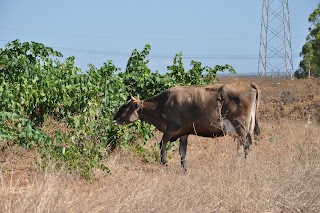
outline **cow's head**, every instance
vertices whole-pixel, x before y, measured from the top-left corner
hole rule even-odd
[[[131,98],[122,106],[121,106],[119,110],[115,113],[113,122],[115,125],[119,125],[128,124],[138,120],[139,119],[138,112],[142,105],[142,101],[138,98],[132,97],[131,95]]]

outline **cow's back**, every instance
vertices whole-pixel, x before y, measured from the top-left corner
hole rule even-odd
[[[190,118],[195,119],[196,116],[207,115],[211,113],[213,109],[215,109],[217,105],[217,99],[220,95],[219,96],[219,91],[222,85],[220,83],[219,85],[207,86],[193,86],[175,87],[168,90],[169,94],[167,102],[167,113],[173,115],[180,114],[180,115],[184,121],[188,120]]]
[[[220,118],[219,115],[219,107],[217,101],[221,95],[219,92],[223,84],[217,84],[210,86],[189,86],[175,87],[165,91],[162,97],[165,103],[162,107],[163,110],[162,113],[166,119],[167,127],[171,129],[172,131],[176,131],[177,137],[184,134],[194,134],[204,136],[212,136],[221,134],[221,129],[216,125]]]

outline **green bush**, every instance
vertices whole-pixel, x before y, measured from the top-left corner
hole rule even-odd
[[[107,166],[103,165],[103,160],[111,150],[118,145],[134,143],[139,139],[144,143],[151,137],[154,127],[145,123],[137,122],[127,126],[116,126],[112,124],[113,114],[125,101],[130,94],[145,99],[161,93],[166,89],[176,85],[205,85],[216,81],[216,72],[228,70],[235,73],[230,65],[211,67],[203,67],[200,62],[192,61],[190,71],[185,71],[182,61],[182,54],[178,52],[173,61],[173,65],[168,67],[168,72],[164,74],[153,72],[148,68],[149,61],[147,57],[151,49],[150,45],[146,45],[142,51],[134,50],[128,61],[126,69],[123,73],[114,65],[112,61],[108,61],[99,68],[89,64],[90,69],[84,74],[74,64],[74,57],[69,57],[62,63],[62,54],[40,43],[32,42],[21,43],[18,39],[6,45],[5,49],[0,49],[0,143],[10,140],[19,145],[31,149],[36,149],[42,158],[36,162],[44,169],[53,159],[58,167],[64,167],[69,170],[79,172],[84,178],[89,179],[93,178],[93,169],[97,168],[110,172]],[[52,136],[46,135],[42,129],[42,125],[47,116],[52,116],[56,119],[67,124],[70,130],[68,134],[59,132]],[[141,153],[146,151],[139,145],[135,145]],[[146,159],[146,155],[142,154]]]

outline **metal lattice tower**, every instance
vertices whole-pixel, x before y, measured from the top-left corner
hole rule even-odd
[[[291,38],[289,15],[288,0],[263,0],[262,13],[261,24],[260,41],[259,56],[258,69],[258,73],[260,77],[279,77],[281,76],[292,77],[293,69]]]

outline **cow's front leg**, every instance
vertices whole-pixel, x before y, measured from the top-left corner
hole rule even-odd
[[[172,137],[173,137],[175,132],[170,128],[169,128],[164,132],[161,142],[160,140],[160,145],[161,153],[160,151],[161,159],[161,163],[166,166],[167,166],[166,155],[166,146],[168,141],[171,141]]]
[[[166,166],[167,166],[166,153],[166,145],[168,141],[169,140],[165,140],[164,138],[164,136],[160,142],[160,153],[161,163]]]
[[[179,150],[181,158],[181,165],[183,172],[186,172],[187,168],[186,157],[187,146],[188,140],[188,135],[186,135],[181,137],[180,138],[180,143]]]

